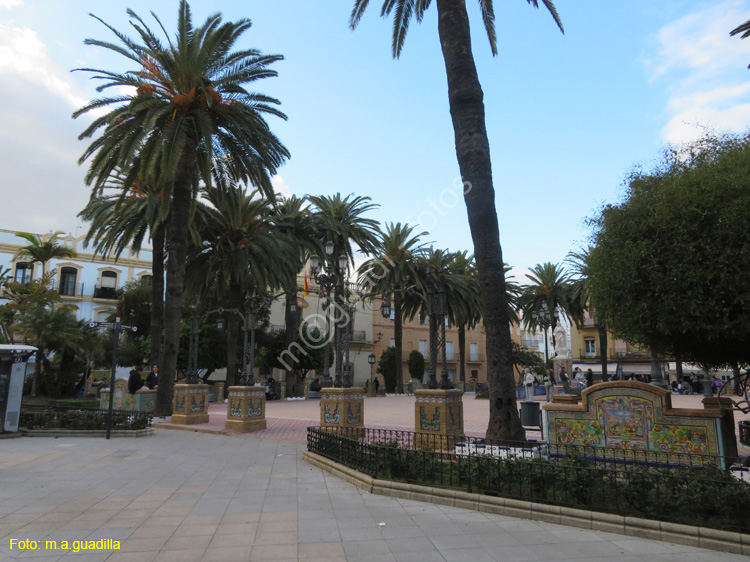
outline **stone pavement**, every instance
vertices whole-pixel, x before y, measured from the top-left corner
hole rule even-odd
[[[667,543],[373,495],[301,461],[304,444],[252,435],[241,437],[159,429],[151,436],[137,439],[53,438],[25,438],[0,441],[0,560],[109,562],[288,561],[366,562],[503,561],[582,560],[616,562],[722,562],[746,557]],[[104,539],[119,540],[120,550],[78,552],[46,549],[46,541],[74,541]],[[10,539],[40,540],[38,550],[10,550]]]

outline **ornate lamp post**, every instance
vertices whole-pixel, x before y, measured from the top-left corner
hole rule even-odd
[[[316,255],[311,256],[311,272],[315,281],[326,293],[326,313],[327,321],[330,325],[331,294],[334,294],[334,315],[333,319],[334,331],[336,376],[334,383],[334,387],[351,387],[352,383],[349,365],[349,351],[351,320],[351,312],[347,303],[345,279],[345,274],[349,260],[345,254],[339,255],[335,263],[333,255],[335,248],[334,243],[330,241],[325,244],[326,259],[322,260]],[[330,363],[328,346],[325,347],[323,374],[325,380],[330,384]]]
[[[545,367],[549,359],[548,338],[548,331],[552,323],[552,319],[546,302],[543,302],[541,311],[536,311],[531,314],[534,321],[534,324],[544,329],[545,347]],[[554,312],[554,317],[557,321],[559,314],[556,309]]]
[[[368,396],[375,396],[374,373],[374,365],[376,362],[376,356],[373,352],[368,355],[368,362],[371,368],[371,375],[370,382],[368,388]]]

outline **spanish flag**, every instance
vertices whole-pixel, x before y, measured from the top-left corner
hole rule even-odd
[[[305,297],[309,295],[309,289],[308,282],[306,274],[305,273],[304,280],[304,290],[303,294]]]

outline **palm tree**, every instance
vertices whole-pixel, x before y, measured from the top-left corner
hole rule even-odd
[[[298,283],[297,276],[311,255],[323,251],[315,215],[311,211],[305,198],[300,198],[293,195],[289,198],[279,197],[273,210],[272,220],[274,229],[286,235],[297,247],[297,258],[294,262],[296,267],[289,275],[283,286],[285,293],[285,314],[284,318],[285,332],[285,344],[287,348],[295,341],[301,319],[300,311],[292,312],[292,304],[297,302]],[[288,368],[285,375],[286,387],[290,392],[294,385],[294,369]]]
[[[107,256],[113,253],[116,262],[126,248],[130,248],[131,254],[140,251],[144,241],[149,237],[152,247],[151,314],[151,336],[150,365],[162,365],[161,355],[164,318],[164,268],[166,221],[163,197],[163,190],[158,190],[136,179],[129,189],[126,177],[118,174],[108,185],[114,193],[99,193],[90,199],[88,205],[77,215],[91,224],[84,240],[84,247],[93,242],[95,252]]]
[[[430,370],[431,374],[437,357],[441,350],[434,349],[435,338],[444,338],[445,320],[456,325],[468,316],[467,310],[479,305],[478,294],[466,277],[451,270],[453,254],[446,250],[431,247],[420,254],[416,261],[415,275],[416,287],[422,297],[416,299],[412,298],[408,299],[404,302],[404,315],[410,319],[419,314],[422,319],[428,314],[427,304],[433,294],[442,294],[443,314],[440,318],[435,314],[430,315],[428,319],[430,332]]]
[[[596,314],[596,308],[591,296],[587,262],[591,247],[579,252],[570,252],[565,260],[572,266],[576,278],[572,281],[572,297],[571,301],[572,313],[572,319],[580,325],[583,321],[584,311],[588,310],[590,316],[595,322],[598,331],[601,362],[602,381],[607,381],[608,359],[607,355],[608,333],[606,322]]]
[[[350,195],[342,198],[341,193],[331,196],[306,196],[314,207],[315,219],[319,229],[322,243],[331,243],[333,248],[333,274],[338,281],[333,291],[334,301],[338,311],[348,311],[343,315],[337,313],[338,320],[334,321],[334,339],[338,343],[351,327],[351,317],[349,305],[346,301],[348,293],[348,280],[349,267],[354,264],[355,248],[365,254],[372,254],[376,248],[379,232],[379,224],[376,220],[362,216],[367,212],[379,206],[371,202],[371,197]],[[341,372],[348,367],[348,357],[345,348],[337,343],[335,362],[337,369],[342,368]],[[339,262],[338,256],[346,256],[346,266],[342,268]]]
[[[208,205],[204,206],[197,228],[200,232],[201,244],[193,247],[188,255],[187,275],[187,288],[192,293],[223,304],[226,308],[249,312],[247,299],[251,293],[264,294],[268,291],[283,286],[290,276],[297,273],[298,252],[294,243],[283,233],[273,228],[270,203],[255,191],[249,195],[240,187],[231,184],[226,186],[219,185],[205,190],[205,198]],[[237,384],[236,371],[237,343],[240,317],[235,313],[227,316],[227,387]]]
[[[278,100],[247,90],[245,85],[277,74],[268,66],[284,58],[279,55],[263,55],[256,49],[232,50],[240,37],[252,25],[248,19],[224,23],[218,13],[209,16],[201,26],[194,27],[188,2],[181,0],[179,5],[177,31],[174,39],[166,37],[166,45],[132,9],[127,12],[139,39],[131,39],[99,19],[117,38],[122,45],[87,38],[85,44],[102,47],[123,55],[138,66],[124,73],[86,68],[80,70],[92,73],[94,78],[103,81],[97,91],[113,88],[126,92],[93,101],[73,114],[78,117],[92,110],[111,109],[95,119],[78,138],[83,139],[97,135],[79,161],[91,161],[85,180],[95,191],[101,189],[118,169],[126,169],[131,179],[141,175],[147,183],[165,187],[164,200],[170,203],[166,236],[170,255],[167,264],[162,382],[159,386],[155,411],[157,415],[170,414],[172,409],[173,383],[179,340],[189,227],[199,180],[210,186],[212,170],[217,162],[225,163],[235,180],[254,185],[271,198],[273,191],[270,178],[290,154],[271,131],[265,119],[266,114],[286,118],[276,107]],[[166,34],[162,22],[154,15],[159,28]]]
[[[523,312],[523,322],[525,326],[532,327],[551,328],[553,335],[553,345],[555,345],[555,331],[561,311],[569,317],[574,308],[570,278],[570,274],[557,264],[546,262],[542,264],[537,264],[526,277],[532,282],[525,286],[519,299],[519,304]],[[542,320],[546,313],[548,320]]]
[[[359,282],[364,293],[372,296],[380,295],[387,300],[393,294],[394,332],[396,363],[396,392],[403,394],[403,343],[402,339],[404,292],[415,284],[416,258],[423,248],[420,238],[428,234],[427,232],[414,233],[415,227],[399,223],[387,223],[385,230],[381,235],[375,253],[379,256],[366,261],[359,267]]]
[[[62,231],[55,231],[45,235],[39,235],[23,232],[18,233],[15,235],[29,242],[29,244],[18,249],[13,257],[14,261],[20,257],[30,257],[29,263],[40,263],[42,268],[41,277],[45,275],[47,262],[53,259],[57,259],[72,258],[76,256],[76,252],[71,248],[59,245],[57,238],[65,233]]]
[[[465,354],[466,327],[473,328],[482,320],[481,300],[474,259],[475,258],[466,251],[451,253],[448,268],[451,272],[464,278],[471,298],[464,301],[461,307],[457,308],[455,317],[450,320],[458,327],[459,369],[459,380],[464,383],[466,379],[465,370]]]
[[[57,350],[61,350],[65,347],[79,346],[84,333],[75,316],[75,309],[70,305],[49,306],[37,305],[24,311],[19,318],[18,326],[26,341],[31,343],[37,347],[35,367],[32,382],[31,396],[36,396],[39,388],[39,381],[43,368],[50,353]]]
[[[472,53],[469,20],[464,0],[437,0],[438,30],[447,75],[449,103],[455,136],[456,154],[464,187],[464,193],[482,294],[487,341],[488,377],[490,396],[490,417],[486,436],[491,439],[520,440],[526,436],[521,425],[515,400],[511,339],[507,311],[504,272],[493,186],[490,151],[485,122],[483,95]],[[431,0],[384,0],[380,11],[383,16],[394,15],[392,43],[392,51],[394,58],[400,55],[409,25],[413,18],[421,22]],[[497,53],[493,0],[484,0],[479,3],[483,21],[493,55]],[[350,18],[350,27],[356,27],[369,4],[369,0],[356,0]],[[540,0],[552,15],[561,31],[563,27],[551,0]],[[538,7],[538,0],[526,0],[531,6]]]

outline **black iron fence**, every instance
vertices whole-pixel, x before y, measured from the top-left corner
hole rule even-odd
[[[49,429],[53,428],[83,430],[103,430],[107,428],[108,410],[58,406],[45,406],[23,405],[20,413],[19,427],[29,429]],[[112,410],[112,429],[127,430],[146,429],[152,425],[153,413],[127,410]]]
[[[725,469],[734,460],[708,455],[685,455],[617,450],[536,443],[499,444],[468,438],[453,438],[390,430],[359,429],[345,430],[311,427],[308,431],[308,450],[377,478],[440,487],[459,489],[469,492],[646,518],[745,532],[750,531],[750,484],[739,480]]]

